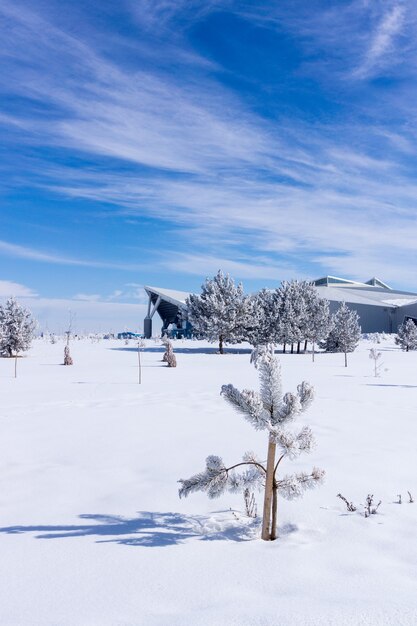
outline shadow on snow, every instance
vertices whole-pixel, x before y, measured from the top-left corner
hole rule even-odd
[[[367,383],[366,386],[378,387],[397,388],[406,388],[413,389],[417,388],[417,385],[399,384],[394,384],[374,383]]]
[[[179,347],[174,343],[173,345],[175,354],[219,354],[217,347],[203,347],[189,348]],[[252,350],[251,348],[224,348],[224,354],[251,354]],[[164,353],[166,349],[162,346],[156,346],[154,347],[140,348],[141,353]],[[109,348],[107,349],[118,351],[137,352],[137,347],[123,347]]]
[[[138,513],[138,517],[130,519],[115,515],[91,514],[83,514],[78,517],[87,523],[70,525],[42,525],[12,526],[0,528],[0,532],[9,534],[38,533],[35,538],[42,539],[50,539],[74,537],[95,537],[97,543],[113,542],[124,545],[148,547],[161,547],[179,544],[190,538],[201,540],[226,540],[238,542],[248,541],[257,537],[260,521],[244,517],[231,519],[233,512],[224,510],[222,519],[217,520],[213,517],[197,516],[190,516],[169,512],[165,513],[144,511]]]

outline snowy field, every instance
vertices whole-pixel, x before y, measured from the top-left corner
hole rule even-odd
[[[177,480],[203,470],[206,456],[218,453],[228,464],[238,462],[247,449],[266,456],[265,432],[256,432],[219,395],[221,384],[232,383],[238,387],[257,388],[257,373],[249,362],[249,346],[239,345],[220,357],[206,342],[175,342],[178,367],[170,370],[161,361],[163,348],[150,340],[142,354],[142,385],[137,384],[137,354],[133,343],[74,341],[70,346],[75,365],[63,368],[63,342],[52,345],[40,339],[18,364],[18,379],[14,379],[14,361],[0,359],[0,569],[0,626],[178,626],[220,626],[417,625],[417,621],[417,352],[403,353],[389,339],[378,345],[384,364],[380,378],[374,378],[368,349],[376,345],[364,340],[344,368],[342,354],[318,354],[313,365],[310,355],[281,355],[285,392],[294,389],[304,379],[315,385],[316,401],[294,425],[310,425],[319,444],[313,452],[283,466],[283,472],[319,466],[327,471],[325,484],[298,501],[279,500],[279,540],[267,543],[259,540],[259,525],[244,515],[243,496],[227,494],[214,501],[199,493],[179,501]],[[352,514],[336,496],[340,492],[360,506],[369,492],[382,501],[378,514],[365,519],[362,506]],[[412,491],[416,504],[408,504],[407,490]],[[258,511],[262,512],[262,498],[257,493]],[[400,492],[404,504],[395,503]]]

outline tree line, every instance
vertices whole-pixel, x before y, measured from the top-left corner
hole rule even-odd
[[[276,289],[262,289],[255,294],[245,295],[241,283],[236,285],[233,278],[219,270],[213,278],[207,278],[202,287],[201,294],[191,294],[187,300],[188,319],[192,325],[195,334],[212,342],[218,342],[220,355],[224,353],[224,343],[239,343],[245,340],[255,347],[269,344],[282,345],[284,354],[288,349],[291,353],[307,349],[308,342],[312,343],[313,359],[316,346],[319,345],[327,351],[348,353],[354,350],[360,338],[359,316],[343,303],[333,316],[330,313],[328,300],[321,298],[311,282],[295,280],[285,281]]]

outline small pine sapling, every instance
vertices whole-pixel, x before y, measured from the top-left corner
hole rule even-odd
[[[241,491],[247,488],[264,488],[264,498],[262,532],[262,540],[275,540],[277,536],[277,503],[278,493],[289,500],[301,496],[306,489],[311,488],[323,481],[324,471],[314,467],[311,472],[299,472],[278,477],[278,468],[284,458],[294,459],[304,452],[310,452],[315,442],[311,429],[305,425],[297,434],[287,429],[287,424],[293,421],[298,414],[306,410],[313,398],[313,389],[306,381],[297,386],[297,394],[282,393],[281,372],[279,363],[270,349],[260,347],[255,353],[254,364],[258,370],[260,382],[260,393],[244,389],[241,393],[232,385],[223,385],[221,393],[227,402],[258,430],[266,430],[268,437],[268,450],[266,463],[260,460],[251,452],[244,453],[243,461],[227,467],[219,456],[208,456],[205,470],[189,478],[180,480],[179,497],[185,497],[196,491],[206,492],[210,498],[218,497],[226,490],[233,492]],[[276,462],[277,447],[279,451],[279,457]],[[240,467],[245,468],[238,472],[234,471]]]
[[[167,362],[168,353],[169,345],[171,345],[171,342],[166,338],[162,338],[161,342],[165,348],[165,351],[162,358],[162,362]]]
[[[369,358],[373,360],[374,362],[374,377],[379,377],[383,364],[382,362],[378,362],[382,355],[382,353],[377,351],[375,348],[371,348],[370,351]]]
[[[67,366],[73,365],[73,360],[70,354],[70,348],[68,344],[64,347],[64,365]]]
[[[167,361],[167,366],[171,368],[175,368],[177,365],[176,357],[172,349],[168,354]]]
[[[163,362],[166,362],[168,367],[176,367],[177,363],[176,361],[176,357],[174,353],[172,342],[168,339],[163,339],[162,341],[164,346],[166,350],[163,356]]]
[[[70,354],[70,347],[69,347],[71,335],[73,327],[73,323],[75,318],[75,313],[74,315],[70,309],[69,311],[68,330],[65,332],[66,336],[66,345],[64,348],[64,365],[73,365],[73,360]]]

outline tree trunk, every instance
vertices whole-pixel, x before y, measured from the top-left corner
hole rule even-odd
[[[346,368],[348,364],[347,361],[347,354],[345,351],[345,366]]]
[[[271,542],[277,538],[277,499],[278,495],[276,483],[274,479],[273,487],[272,500],[272,514],[271,531],[270,536]]]
[[[220,354],[224,354],[223,343],[223,335],[220,335],[219,338],[219,352]]]
[[[292,342],[291,344],[291,354],[293,354],[294,350],[294,346]]]
[[[286,345],[284,342],[283,347],[283,354],[287,353],[286,352]]]
[[[300,354],[300,346],[301,344],[299,340],[297,343],[297,354]]]
[[[267,541],[271,540],[271,512],[273,493],[274,475],[275,463],[276,443],[270,439],[268,446],[267,467],[265,487],[264,503],[263,510],[262,535],[262,539]]]
[[[304,352],[308,351],[307,350],[308,342],[309,341],[305,340],[304,347]]]
[[[313,342],[312,345],[312,360],[314,363],[315,359],[315,342]]]

